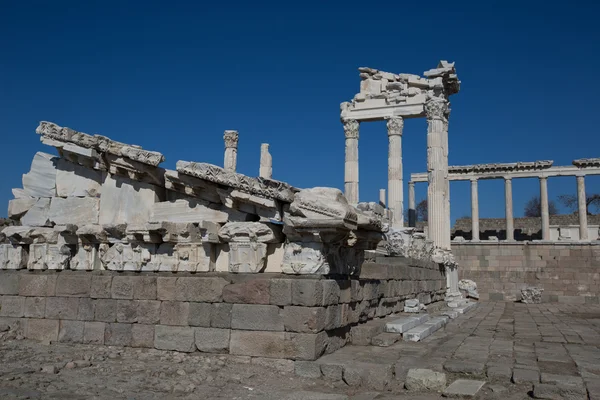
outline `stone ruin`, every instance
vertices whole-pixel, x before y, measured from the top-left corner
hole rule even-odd
[[[29,172],[23,175],[23,188],[13,189],[14,199],[9,202],[9,216],[13,224],[0,231],[0,322],[19,327],[23,337],[37,340],[154,348],[166,350],[214,352],[248,356],[312,360],[350,343],[359,343],[371,329],[360,328],[373,319],[403,311],[406,300],[417,299],[419,307],[444,300],[447,292],[446,270],[454,263],[449,252],[436,247],[420,233],[391,231],[385,208],[377,203],[350,204],[339,189],[323,187],[300,189],[272,178],[272,158],[267,145],[261,145],[260,176],[255,178],[235,172],[239,136],[236,131],[225,131],[224,167],[199,162],[177,161],[176,170],[162,169],[163,154],[96,135],[87,134],[49,122],[41,122],[37,130],[42,142],[57,149],[58,156],[36,153]]]
[[[43,121],[37,129],[43,143],[55,147],[59,153],[58,158],[44,153],[35,154],[30,172],[23,176],[23,189],[13,189],[14,198],[9,205],[9,217],[21,224],[3,230],[4,242],[1,247],[2,269],[57,270],[94,270],[168,272],[224,272],[247,273],[276,272],[290,274],[354,275],[359,273],[365,250],[374,250],[383,237],[387,225],[383,218],[383,208],[375,205],[351,207],[339,189],[329,188],[298,189],[286,183],[263,177],[255,178],[236,173],[237,131],[226,131],[226,168],[204,163],[179,161],[175,170],[162,169],[159,165],[164,159],[162,154],[112,140],[103,136],[86,134]],[[266,177],[272,173],[266,165],[260,170]],[[268,146],[262,145],[262,154],[268,156]]]

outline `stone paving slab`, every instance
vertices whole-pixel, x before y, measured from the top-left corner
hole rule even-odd
[[[443,395],[445,397],[474,397],[479,391],[486,383],[485,381],[471,380],[459,379],[454,382],[444,390]]]

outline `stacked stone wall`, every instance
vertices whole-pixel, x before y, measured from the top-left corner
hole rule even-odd
[[[477,283],[481,300],[502,301],[519,301],[521,289],[530,286],[536,286],[544,289],[542,300],[545,302],[578,303],[598,303],[600,296],[600,243],[551,244],[547,243],[452,243],[452,250],[459,265],[458,271],[460,279],[471,279]]]
[[[351,340],[352,328],[370,320],[401,311],[406,299],[418,297],[425,304],[443,300],[446,278],[437,264],[408,265],[404,258],[386,258],[364,263],[360,278],[333,279],[319,276],[294,276],[279,274],[248,274],[204,273],[200,276],[188,273],[135,273],[107,271],[0,271],[0,322],[16,325],[25,338],[47,342],[80,343],[148,348],[189,352],[227,353],[236,355],[304,360],[312,360],[342,347]]]

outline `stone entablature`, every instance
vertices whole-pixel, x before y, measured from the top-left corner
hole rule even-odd
[[[481,173],[494,172],[531,171],[536,171],[550,168],[553,164],[553,160],[544,160],[540,161],[528,162],[504,163],[477,164],[464,166],[449,166],[449,173],[464,173],[477,172]]]
[[[29,173],[23,175],[23,189],[13,189],[15,197],[9,204],[9,217],[21,225],[6,228],[1,234],[0,269],[61,270],[104,270],[142,272],[228,272],[243,273],[282,272],[290,274],[355,275],[359,273],[365,250],[375,250],[389,227],[383,207],[373,204],[350,205],[339,189],[330,188],[298,189],[286,183],[268,178],[270,171],[257,178],[235,172],[235,154],[229,154],[230,169],[204,163],[179,161],[175,171],[161,168],[157,165],[165,159],[160,153],[147,151],[97,135],[93,136],[43,121],[37,129],[43,142],[58,149],[59,157],[43,153],[36,153]],[[234,131],[225,131],[226,152],[237,148],[238,134]],[[263,165],[268,167],[269,161],[263,156]]]
[[[582,159],[578,159],[573,161],[572,164],[576,166],[581,168],[594,167],[600,167],[600,158],[584,158]]]

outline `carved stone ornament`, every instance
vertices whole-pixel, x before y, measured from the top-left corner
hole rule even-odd
[[[426,114],[428,120],[432,120],[437,119],[442,120],[446,120],[449,110],[447,101],[442,99],[433,98],[425,104],[425,108]]]
[[[359,123],[357,120],[351,119],[345,119],[347,120],[343,120],[343,124],[345,136],[346,139],[358,139],[359,137]]]
[[[239,135],[237,131],[233,130],[226,130],[224,133],[224,137],[225,147],[228,148],[236,148],[237,150],[238,145],[238,141]]]
[[[385,119],[387,120],[387,126],[388,136],[391,136],[396,135],[401,136],[403,131],[404,121],[402,117],[389,117]]]

